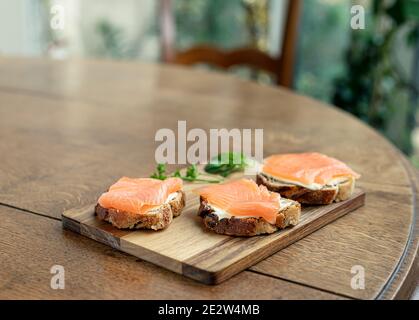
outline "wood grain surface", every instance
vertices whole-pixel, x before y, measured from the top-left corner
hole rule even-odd
[[[229,281],[217,286],[208,286],[191,280],[105,246],[94,241],[62,229],[61,222],[10,208],[0,207],[0,245],[0,299],[36,299],[48,297],[54,299],[251,299],[342,299],[342,297],[296,284],[247,271],[241,273]],[[50,289],[51,275],[50,270],[53,265],[62,265],[65,269],[65,290]]]
[[[107,222],[101,221],[94,214],[95,203],[84,208],[67,210],[62,215],[63,227],[119,250],[206,284],[218,284],[265,258],[297,241],[348,213],[364,205],[365,193],[356,188],[352,197],[346,201],[324,206],[303,207],[299,224],[291,228],[284,229],[269,235],[250,237],[232,237],[218,234],[204,229],[201,218],[197,216],[200,204],[199,196],[192,192],[198,186],[190,183],[184,186],[186,204],[180,216],[174,219],[167,229],[158,232],[149,230],[122,230],[115,228]],[[243,177],[242,173],[237,173],[228,179],[235,179]]]
[[[154,151],[158,144],[153,140],[156,130],[162,128],[176,129],[177,120],[186,120],[188,128],[264,128],[264,155],[282,152],[319,151],[341,159],[363,175],[358,185],[367,192],[366,205],[355,214],[349,214],[254,266],[250,274],[258,273],[269,281],[277,280],[303,288],[356,299],[406,298],[410,294],[417,272],[418,220],[416,213],[418,182],[417,173],[399,151],[377,133],[349,115],[312,99],[296,95],[285,89],[262,86],[220,74],[177,67],[127,62],[91,61],[51,61],[43,59],[0,58],[0,151],[2,155],[0,170],[0,203],[30,212],[45,227],[40,231],[23,229],[21,220],[11,219],[8,228],[12,234],[26,231],[34,244],[47,234],[51,224],[60,225],[56,220],[64,210],[93,203],[105,187],[123,175],[134,176],[148,176],[154,167]],[[0,285],[0,296],[16,296],[25,292],[24,263],[33,263],[28,252],[19,263],[17,277],[9,269],[0,280],[11,285]],[[62,237],[60,246],[79,247],[89,259],[103,264],[105,255],[93,241]],[[352,290],[348,281],[354,262],[366,268],[366,290]],[[116,278],[108,275],[109,281],[102,296],[135,297],[132,290],[124,295]],[[221,284],[224,289],[243,298],[247,295],[235,280],[247,271]],[[57,297],[58,293],[34,289],[33,298]],[[53,250],[55,243],[44,243],[44,251],[59,256],[58,250]],[[273,289],[263,297],[278,298],[284,293]],[[72,297],[84,297],[84,291],[75,289]],[[161,286],[156,286],[153,298],[164,291]],[[70,272],[79,273],[77,263],[72,263]],[[92,282],[88,275],[80,268],[84,281]],[[148,272],[140,268],[136,275],[148,276]],[[10,243],[2,243],[2,251],[9,250]],[[122,259],[111,262],[116,269]],[[161,270],[150,265],[148,270]],[[178,278],[179,283],[192,283]],[[12,245],[19,246],[20,237]],[[72,254],[66,252],[69,262]],[[14,268],[10,261],[7,269]]]

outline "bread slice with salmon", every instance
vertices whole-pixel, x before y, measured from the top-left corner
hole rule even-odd
[[[294,200],[307,205],[324,205],[349,199],[352,195],[355,185],[356,179],[360,179],[360,175],[355,172],[344,163],[334,158],[318,153],[301,153],[297,154],[290,154],[274,155],[265,159],[260,171],[256,177],[257,184],[266,186],[271,191],[280,193],[283,197]]]
[[[178,178],[170,178],[163,181],[161,180],[149,178],[141,178],[135,179],[123,177],[110,187],[109,190],[101,195],[95,208],[95,213],[98,219],[106,221],[110,223],[117,228],[122,229],[146,229],[159,230],[168,227],[174,218],[180,215],[185,205],[185,195],[182,189],[182,180]]]
[[[295,201],[283,198],[277,193],[268,191],[266,187],[257,185],[253,180],[243,179],[217,185],[213,185],[201,188],[195,191],[200,197],[200,206],[198,214],[203,218],[203,223],[206,228],[217,233],[234,236],[253,236],[265,234],[269,234],[281,229],[298,224],[300,218],[301,208],[300,204]]]

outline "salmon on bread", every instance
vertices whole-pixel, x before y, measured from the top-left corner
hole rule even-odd
[[[199,215],[204,219],[204,224],[206,228],[218,233],[237,236],[251,236],[273,232],[291,225],[295,225],[298,223],[300,214],[300,205],[294,201],[281,198],[280,194],[269,191],[266,187],[257,185],[253,180],[245,179],[241,179],[222,184],[208,186],[195,190],[195,193],[199,194],[201,203],[199,211]]]
[[[284,197],[292,199],[304,204],[327,204],[342,201],[347,199],[352,195],[355,184],[355,180],[361,176],[344,163],[334,158],[318,153],[296,153],[294,154],[280,154],[271,156],[265,159],[256,180],[258,184],[266,186],[269,190],[280,193]]]
[[[133,178],[123,177],[110,187],[107,192],[103,193],[99,198],[95,211],[99,219],[107,221],[116,227],[122,229],[138,229],[143,228],[156,230],[165,228],[171,223],[172,219],[180,214],[185,204],[185,197],[182,190],[183,184],[181,179],[177,178],[169,178],[165,180],[161,180],[149,178]]]

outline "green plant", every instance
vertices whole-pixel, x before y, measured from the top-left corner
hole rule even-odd
[[[403,45],[408,46],[417,43],[419,22],[418,21],[419,12],[410,10],[418,2],[414,0],[395,0],[391,1],[373,0],[366,30],[353,30],[351,44],[346,56],[346,62],[347,66],[346,75],[336,80],[333,101],[335,105],[350,112],[380,131],[396,144],[399,148],[407,154],[412,153],[411,133],[415,126],[415,117],[417,106],[409,98],[410,93],[417,90],[406,78],[401,71],[395,56],[396,41],[405,31],[407,35]]]
[[[149,177],[155,179],[164,180],[170,177],[176,177],[189,182],[196,182],[215,183],[219,183],[223,181],[220,179],[207,177],[202,175],[195,164],[188,166],[186,170],[185,174],[182,174],[181,170],[176,170],[171,176],[166,173],[167,167],[166,169],[166,164],[157,164],[156,171]]]
[[[174,0],[174,7],[177,32],[176,44],[178,48],[187,48],[193,45],[202,43],[211,44],[225,48],[231,48],[245,44],[247,40],[247,33],[242,31],[245,30],[245,16],[241,6],[242,0]]]
[[[229,152],[227,153],[222,153],[215,157],[206,165],[204,169],[207,173],[221,175],[222,177],[226,177],[235,172],[244,171],[245,168],[251,164],[250,160],[242,153]]]
[[[343,55],[349,42],[348,21],[350,17],[350,0],[339,1],[309,0],[303,2],[298,37],[295,82],[295,90],[301,93],[327,102],[331,102],[334,90],[334,79],[344,74],[344,59]]]
[[[106,19],[103,19],[98,21],[95,27],[97,33],[101,41],[99,52],[101,56],[105,56],[116,59],[120,59],[126,56],[126,43],[125,45],[123,30]]]

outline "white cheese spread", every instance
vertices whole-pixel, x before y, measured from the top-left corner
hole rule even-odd
[[[277,181],[281,183],[300,186],[306,188],[310,190],[320,190],[324,188],[325,186],[329,186],[332,187],[337,185],[350,179],[350,177],[346,176],[338,177],[331,179],[328,183],[324,185],[316,183],[306,184],[303,183],[298,181],[289,180],[281,178],[277,178],[271,175],[262,172],[263,175],[269,178]]]
[[[174,200],[174,198],[175,200],[178,194],[178,192],[174,192],[174,193],[169,194],[165,202],[166,203],[167,203]]]
[[[210,205],[213,210],[215,210],[211,213],[217,215],[218,219],[220,220],[225,218],[228,219],[229,219],[234,216],[230,214],[226,211],[216,207]],[[282,210],[290,206],[293,202],[287,199],[282,198],[281,197],[279,201],[280,203],[280,210]],[[246,218],[255,218],[255,216],[235,216],[235,218],[241,218],[239,219]]]

